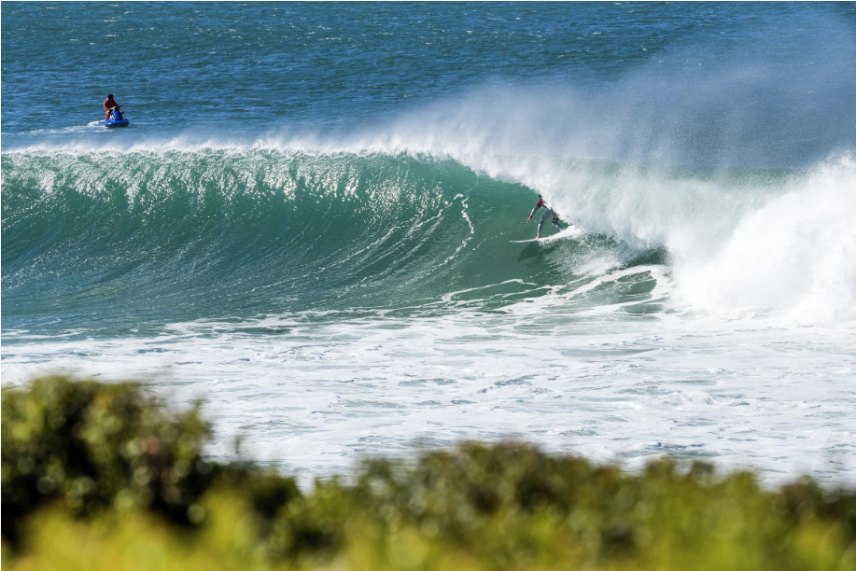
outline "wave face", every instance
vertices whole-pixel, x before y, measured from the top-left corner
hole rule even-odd
[[[584,260],[619,248],[614,241],[594,238],[549,249],[512,247],[507,240],[531,237],[536,228],[520,226],[534,202],[531,193],[520,187],[477,175],[459,163],[401,156],[309,155],[303,153],[202,151],[189,153],[98,155],[50,155],[8,154],[3,156],[3,287],[7,308],[5,328],[19,316],[62,316],[64,328],[88,319],[95,308],[105,323],[161,322],[209,317],[215,307],[217,315],[247,316],[261,313],[429,306],[452,292],[488,288],[477,296],[490,306],[573,279],[576,266],[559,260],[580,249]]]
[[[243,318],[266,314],[362,310],[456,310],[465,302],[480,310],[498,309],[527,298],[577,288],[605,274],[639,266],[661,265],[671,307],[716,312],[788,312],[796,320],[827,322],[854,318],[854,229],[853,160],[843,155],[807,173],[643,168],[600,161],[540,160],[530,172],[492,157],[467,166],[454,159],[405,154],[200,149],[192,152],[130,152],[118,154],[8,153],[3,155],[3,262],[4,328],[84,328],[105,333],[223,315]],[[534,235],[536,225],[523,223],[546,176],[560,181],[547,196],[556,209],[588,233],[582,237],[545,246],[508,244]],[[642,313],[659,311],[662,299],[649,295],[657,284],[650,272],[641,272],[629,283],[614,283],[597,303]],[[520,183],[501,182],[511,167]]]

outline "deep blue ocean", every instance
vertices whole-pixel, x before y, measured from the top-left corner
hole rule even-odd
[[[401,454],[469,439],[517,438],[631,466],[662,454],[758,468],[770,481],[800,474],[856,482],[856,3],[574,3],[2,2],[2,373],[4,385],[54,371],[106,379],[141,378],[178,406],[202,397],[218,431],[211,455],[229,456],[232,436],[242,434],[252,457],[309,476],[347,469],[361,453]],[[541,212],[525,223],[540,194],[574,231],[571,237],[544,243],[510,243],[534,237]],[[97,127],[106,94],[113,93],[131,125],[123,130]]]

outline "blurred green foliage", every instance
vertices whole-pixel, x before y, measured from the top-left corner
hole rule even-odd
[[[641,473],[631,474],[611,466],[596,466],[581,458],[546,454],[525,443],[463,444],[452,450],[423,453],[414,459],[366,459],[346,478],[319,479],[310,493],[301,493],[293,479],[248,463],[218,464],[203,460],[203,448],[211,433],[196,407],[181,413],[168,409],[137,383],[105,384],[52,377],[3,391],[2,444],[3,564],[7,569],[214,570],[226,569],[483,570],[585,569],[598,570],[856,570],[856,492],[844,489],[825,489],[812,480],[801,480],[775,491],[762,488],[749,471],[718,476],[708,464],[681,467],[667,460],[653,462]]]
[[[188,510],[210,483],[211,466],[202,459],[202,448],[210,436],[210,426],[201,419],[198,405],[184,412],[170,412],[139,383],[104,384],[91,381],[76,382],[64,377],[46,377],[35,380],[24,389],[4,387],[2,397],[2,532],[7,537],[16,538],[16,526],[23,517],[50,500],[61,500],[72,513],[94,515],[112,506],[146,508],[158,511],[175,523],[189,523]]]

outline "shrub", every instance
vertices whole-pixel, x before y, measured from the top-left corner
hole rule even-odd
[[[14,539],[21,519],[47,502],[61,500],[74,515],[96,515],[115,503],[122,507],[147,508],[158,512],[174,523],[189,523],[188,510],[199,498],[211,480],[211,467],[202,457],[202,449],[210,436],[210,426],[201,419],[198,405],[183,412],[170,411],[157,399],[147,394],[143,386],[135,383],[104,384],[91,381],[76,382],[64,377],[46,377],[35,380],[26,387],[4,388],[2,396],[2,532],[7,538]]]
[[[547,454],[525,443],[464,443],[453,449],[425,452],[414,459],[365,458],[348,478],[317,480],[311,493],[302,494],[293,479],[249,463],[209,464],[201,455],[211,433],[197,406],[182,412],[170,410],[137,383],[103,384],[50,376],[23,387],[2,390],[2,498],[3,536],[15,545],[11,551],[4,541],[3,564],[7,568],[128,569],[293,569],[326,568],[392,570],[434,569],[499,571],[543,569],[745,571],[856,571],[856,492],[825,488],[806,478],[777,490],[763,489],[750,471],[718,476],[709,464],[695,464],[687,468],[669,460],[657,460],[635,474],[570,456]]]

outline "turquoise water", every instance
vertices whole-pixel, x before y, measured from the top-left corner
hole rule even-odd
[[[108,336],[143,327],[148,335],[169,323],[224,315],[250,317],[263,313],[381,308],[402,309],[418,306],[431,313],[442,309],[441,297],[450,292],[494,286],[474,296],[480,310],[496,309],[585,274],[562,262],[565,258],[612,254],[629,250],[607,236],[595,235],[548,249],[511,247],[508,239],[530,237],[533,228],[520,229],[520,223],[534,204],[526,188],[480,176],[454,162],[373,155],[315,156],[254,151],[242,153],[205,151],[189,153],[132,153],[111,157],[105,166],[88,157],[4,155],[5,186],[19,190],[5,198],[4,327],[57,334],[78,327],[89,335]],[[647,248],[624,252],[623,265],[663,258],[659,249]]]
[[[221,436],[212,454],[227,455],[230,435],[248,431],[255,455],[291,469],[320,474],[348,464],[360,452],[397,452],[469,438],[523,437],[549,447],[631,462],[662,454],[717,457],[727,465],[754,464],[773,475],[807,471],[827,477],[853,477],[852,371],[856,370],[856,163],[856,8],[850,3],[558,3],[3,3],[2,26],[2,370],[5,383],[56,370],[111,378],[144,376],[179,402],[205,397]],[[580,236],[548,244],[510,244],[535,235],[535,224],[524,223],[540,192]],[[112,132],[95,126],[106,93],[114,93],[132,127]]]

